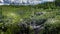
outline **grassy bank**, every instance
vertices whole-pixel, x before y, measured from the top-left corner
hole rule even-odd
[[[0,21],[0,34],[17,34],[15,32],[19,32],[19,30],[21,30],[20,27],[18,26],[19,23],[24,22],[25,23],[24,21],[27,21],[28,23],[33,20],[32,19],[39,20],[39,19],[47,19],[47,21],[44,23],[44,27],[48,27],[45,29],[45,28],[43,30],[40,31],[40,34],[44,34],[45,33],[45,34],[48,34],[49,33],[51,34],[51,31],[56,29],[57,30],[58,34],[60,34],[60,27],[59,26],[60,26],[60,9],[59,8],[52,9],[52,8],[46,8],[47,9],[39,8],[36,5],[34,8],[33,6],[0,6],[0,16],[3,16],[0,18],[0,20],[2,20],[2,21]],[[44,13],[40,15],[35,13],[39,13],[40,12],[41,13]],[[32,34],[34,31],[29,34]],[[2,27],[4,27],[3,29]],[[54,34],[54,32],[52,34]],[[29,28],[31,29],[30,27]],[[48,30],[47,29],[48,28]],[[40,22],[39,22],[40,23]],[[47,30],[47,31],[46,30]],[[59,31],[58,31],[59,30]],[[48,31],[48,32],[47,32]],[[55,34],[56,34],[56,33]]]

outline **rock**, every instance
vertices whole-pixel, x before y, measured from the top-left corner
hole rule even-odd
[[[45,23],[47,19],[40,19],[36,21],[36,25],[40,25]]]
[[[0,23],[2,23],[4,21],[0,19]]]
[[[37,12],[34,14],[38,15],[42,15],[44,13],[42,12]]]

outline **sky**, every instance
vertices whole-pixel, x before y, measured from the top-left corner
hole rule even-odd
[[[29,3],[33,3],[36,4],[46,2],[53,2],[55,0],[29,0]],[[25,3],[27,3],[27,0],[11,0],[11,2],[22,3],[22,1]],[[0,0],[2,3],[0,3],[1,6],[2,4],[3,6],[4,2],[3,0]]]

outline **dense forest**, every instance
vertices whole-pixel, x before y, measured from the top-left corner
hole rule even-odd
[[[48,2],[36,5],[1,5],[0,8],[0,34],[60,34],[60,0],[57,0],[53,2]]]

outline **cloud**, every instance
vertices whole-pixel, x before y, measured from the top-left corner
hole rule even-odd
[[[4,0],[0,0],[2,3],[3,1]]]
[[[29,4],[27,3],[32,4],[37,4],[47,2],[53,2],[55,0],[7,0],[9,1],[5,0],[8,2],[10,1],[16,3],[20,3],[24,4],[22,3]],[[6,1],[0,0],[2,3],[1,2],[0,5],[3,3],[4,5],[5,3],[4,2]],[[7,4],[8,4],[8,3],[7,2]]]
[[[42,0],[45,2],[52,2],[56,0],[54,0]]]
[[[0,3],[0,5],[4,5],[4,3]]]

